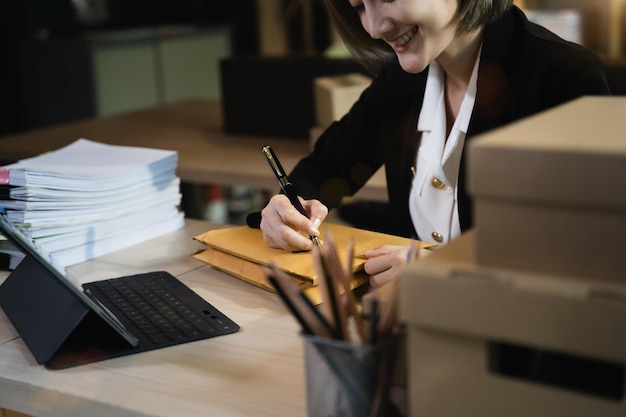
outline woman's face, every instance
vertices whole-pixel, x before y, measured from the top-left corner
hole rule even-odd
[[[347,0],[359,16],[364,29],[372,38],[381,39],[391,46],[397,55],[401,66],[406,72],[415,73],[422,71],[435,59],[445,51],[454,48],[454,41],[456,37],[456,25],[451,24],[458,7],[458,0]]]

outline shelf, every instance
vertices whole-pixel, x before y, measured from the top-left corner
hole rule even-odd
[[[515,0],[515,4],[526,10],[549,10],[570,9],[580,11],[583,21],[583,33],[584,45],[604,56],[613,59],[626,56],[625,45],[625,39],[626,33],[623,28],[626,18],[626,0],[596,0],[592,1],[586,0]]]

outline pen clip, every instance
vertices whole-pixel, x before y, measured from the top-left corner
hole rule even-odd
[[[269,145],[267,145],[262,147],[262,150],[269,164],[278,180],[282,183],[286,178],[286,174],[283,168],[272,149]]]

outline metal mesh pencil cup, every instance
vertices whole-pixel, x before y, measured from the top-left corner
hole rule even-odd
[[[307,395],[307,403],[308,417],[366,417],[378,415],[386,415],[386,405],[380,403],[381,397],[387,397],[385,392],[389,379],[385,374],[385,368],[388,364],[389,354],[396,354],[392,351],[393,343],[385,343],[374,345],[360,345],[332,339],[307,335],[302,335],[304,343]]]

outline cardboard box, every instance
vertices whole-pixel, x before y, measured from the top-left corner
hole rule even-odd
[[[626,97],[585,97],[481,136],[468,143],[468,188],[473,197],[475,226],[477,237],[477,258],[480,263],[586,276],[621,282],[625,280],[626,260],[623,249],[626,243],[626,132],[624,125],[626,118]]]
[[[369,86],[372,80],[371,78],[359,73],[352,73],[342,75],[314,78],[314,96],[315,102],[316,124],[322,126],[327,126],[344,116],[358,99],[363,91]]]
[[[624,379],[626,359],[626,286],[582,278],[526,272],[521,270],[479,266],[474,259],[475,232],[469,232],[431,255],[409,266],[402,277],[399,295],[399,317],[407,325],[408,383],[410,417],[449,417],[552,417],[556,416],[581,417],[626,416]]]

